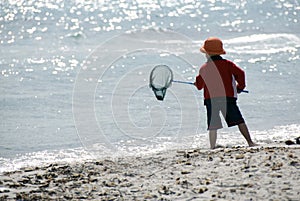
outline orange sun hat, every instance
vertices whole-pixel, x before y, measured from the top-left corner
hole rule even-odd
[[[223,48],[223,44],[221,40],[219,38],[215,37],[210,37],[206,40],[205,40],[204,44],[200,49],[201,52],[203,53],[207,53],[209,55],[217,55],[226,54],[225,50]]]

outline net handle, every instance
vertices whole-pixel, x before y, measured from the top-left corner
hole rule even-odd
[[[172,80],[172,82],[185,84],[189,84],[194,85],[194,83],[192,82],[180,81],[176,80]]]
[[[194,83],[193,82],[181,81],[176,80],[172,80],[172,82],[178,83],[187,84],[194,85]],[[249,91],[247,90],[243,90],[240,92],[249,93]]]

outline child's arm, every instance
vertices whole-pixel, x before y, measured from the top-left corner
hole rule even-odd
[[[232,64],[232,68],[231,70],[233,74],[235,79],[237,82],[237,89],[241,91],[246,87],[245,80],[245,72],[239,67],[234,64],[233,66]]]
[[[194,84],[197,88],[199,90],[203,89],[205,84],[204,85],[204,81],[200,74],[196,77],[196,82],[195,80]]]

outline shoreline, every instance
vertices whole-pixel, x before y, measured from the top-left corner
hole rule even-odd
[[[12,172],[5,172],[0,174],[0,200],[77,200],[81,199],[98,200],[273,200],[298,200],[300,196],[300,145],[289,146],[276,144],[256,147],[242,147],[220,148],[213,150],[192,149],[188,150],[170,150],[151,155],[101,159],[72,163],[55,163],[40,167],[28,167]]]

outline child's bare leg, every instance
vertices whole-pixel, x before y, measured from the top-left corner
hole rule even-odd
[[[257,146],[257,144],[252,141],[249,131],[246,124],[244,123],[242,123],[238,125],[238,127],[242,135],[243,135],[247,142],[250,147],[255,146]]]
[[[217,134],[217,130],[209,130],[209,134],[210,146],[211,149],[215,149],[216,147]]]

